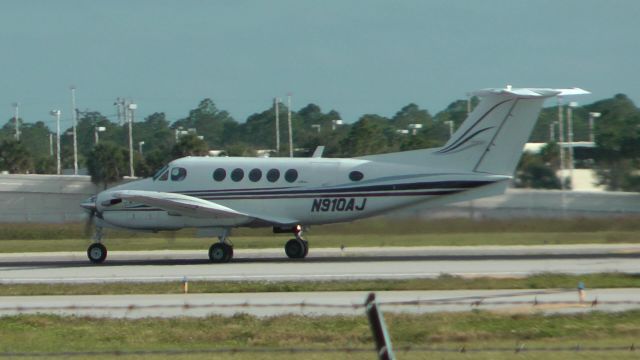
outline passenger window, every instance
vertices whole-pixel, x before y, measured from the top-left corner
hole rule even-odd
[[[233,170],[231,174],[231,178],[233,181],[238,182],[242,180],[244,176],[244,172],[241,168],[237,168]]]
[[[187,172],[185,168],[175,167],[177,168],[172,168],[171,173],[171,180],[174,181],[181,181],[185,179],[187,174]]]
[[[219,182],[224,180],[226,177],[226,170],[222,168],[217,168],[213,173],[213,178],[214,180]]]
[[[290,169],[285,172],[285,180],[288,182],[294,182],[297,180],[298,176],[298,172],[294,169]]]
[[[362,172],[358,171],[351,171],[349,175],[349,179],[353,181],[358,181],[362,180],[364,176]]]
[[[262,176],[262,173],[260,169],[259,169],[256,168],[251,170],[248,177],[252,182],[256,182],[260,180]]]
[[[270,169],[267,174],[266,177],[269,182],[275,182],[279,179],[280,175],[280,173],[278,169]]]

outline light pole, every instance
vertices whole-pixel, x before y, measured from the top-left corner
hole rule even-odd
[[[564,177],[565,162],[564,155],[564,141],[563,110],[562,101],[561,97],[558,97],[558,139],[560,163],[561,181],[561,190],[565,190]]]
[[[99,132],[102,132],[106,131],[106,127],[98,126],[97,125],[94,129],[94,134],[95,144],[96,146],[99,142]]]
[[[595,143],[594,128],[594,120],[595,118],[599,118],[602,114],[599,112],[590,112],[589,115],[589,139],[591,143]]]
[[[279,155],[280,147],[280,136],[279,115],[279,105],[280,99],[276,97],[274,100],[275,105],[274,107],[275,113],[275,117],[276,137],[276,151]]]
[[[71,93],[72,109],[71,108],[72,113],[73,135],[73,140],[74,162],[74,175],[78,174],[77,148],[77,133],[76,129],[77,123],[77,112],[75,100],[75,86],[70,86]]]
[[[289,93],[288,96],[288,125],[289,145],[289,156],[293,158],[293,143],[292,145],[293,139],[292,132],[291,111],[291,93]]]
[[[18,142],[20,140],[20,136],[19,117],[19,104],[20,103],[17,102],[13,103],[14,110],[15,130],[15,137]]]
[[[554,121],[549,124],[549,142],[555,142],[555,126],[559,123],[556,121]]]
[[[573,129],[572,118],[573,108],[577,107],[578,103],[573,101],[568,104],[567,111],[567,120],[568,124],[567,126],[569,149],[569,161],[570,179],[570,183],[573,190],[573,181],[574,159]]]
[[[133,160],[133,149],[132,130],[132,126],[134,119],[134,112],[137,108],[137,104],[131,103],[127,105],[128,124],[129,150],[129,154],[130,176],[135,177],[134,173]]]
[[[142,148],[145,143],[145,141],[140,141],[138,144],[139,148],[139,152],[142,157],[143,154],[143,152]]]
[[[424,125],[420,124],[413,123],[408,125],[408,128],[411,129],[411,133],[412,135],[416,135],[418,130],[422,128],[423,126]]]
[[[452,120],[447,121],[443,122],[449,126],[449,137],[451,138],[453,134],[453,128],[454,124]]]
[[[56,136],[57,160],[57,174],[60,175],[61,173],[61,168],[60,147],[60,121],[61,111],[59,110],[50,110],[50,115],[54,116],[56,119],[56,125],[57,131]]]

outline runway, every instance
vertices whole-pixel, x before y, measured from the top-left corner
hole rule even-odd
[[[329,249],[312,249],[308,258],[301,260],[288,260],[281,249],[249,250],[236,250],[233,262],[225,264],[210,264],[205,251],[160,251],[110,252],[105,264],[95,265],[89,263],[84,252],[0,254],[0,283],[75,283],[181,281],[185,276],[190,280],[232,281],[306,281],[431,278],[446,274],[470,277],[481,276],[511,277],[528,275],[543,272],[557,272],[571,274],[606,272],[637,273],[640,268],[640,245],[625,245],[514,246],[444,247],[402,247]]]
[[[198,317],[213,315],[231,316],[240,312],[260,317],[292,314],[312,316],[333,315],[364,315],[363,305],[367,292],[353,292],[299,292],[275,293],[140,295],[64,296],[34,296],[0,297],[0,316],[7,315],[37,313],[118,318],[171,317],[189,316]],[[420,313],[435,312],[464,312],[476,309],[512,314],[521,313],[574,313],[594,311],[620,311],[639,308],[640,302],[627,300],[640,298],[640,289],[597,289],[587,290],[586,301],[581,304],[576,290],[465,290],[443,291],[385,291],[375,293],[384,312]],[[597,305],[592,304],[597,299]]]

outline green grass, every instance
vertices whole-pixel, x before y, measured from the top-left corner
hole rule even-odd
[[[443,219],[429,221],[416,219],[395,220],[386,218],[375,218],[352,223],[315,226],[304,234],[310,241],[312,247],[406,246],[522,245],[608,243],[640,243],[640,221],[635,217],[607,219],[533,219],[499,220]],[[0,234],[0,252],[69,251],[83,251],[90,242],[90,236],[84,233],[84,224],[39,225],[35,224],[2,224]],[[105,244],[112,250],[207,249],[212,239],[197,237],[194,229],[175,232],[154,233],[140,233],[106,230]],[[234,229],[231,238],[236,248],[280,248],[291,235],[287,234],[274,234],[268,229]]]
[[[320,291],[371,291],[412,290],[459,290],[490,289],[543,289],[558,288],[575,289],[581,280],[589,288],[629,288],[640,287],[640,274],[623,274],[617,273],[572,275],[545,273],[521,278],[494,278],[488,277],[468,278],[446,275],[433,279],[388,280],[362,281],[293,282],[237,282],[193,281],[189,282],[189,293],[235,293],[258,292],[297,292]],[[182,292],[182,282],[161,282],[157,283],[116,283],[92,284],[0,284],[0,296],[68,295],[144,294],[176,294]]]
[[[0,352],[112,351],[231,348],[247,349],[258,348],[315,348],[319,349],[352,348],[372,349],[373,345],[368,323],[365,316],[310,317],[294,315],[260,318],[247,315],[237,315],[231,318],[220,317],[159,319],[151,318],[134,320],[63,317],[51,315],[21,315],[0,318]],[[640,312],[606,313],[594,312],[577,315],[509,315],[478,311],[464,313],[416,314],[384,314],[399,358],[474,359],[515,358],[512,352],[504,353],[458,354],[404,353],[401,349],[408,346],[422,346],[434,348],[457,349],[463,346],[468,349],[499,347],[515,348],[516,344],[525,344],[526,348],[542,347],[597,346],[628,346],[637,340],[640,333]],[[613,353],[563,352],[517,354],[517,358],[530,359],[535,358],[556,359],[578,356],[582,359],[593,359],[611,356],[615,358],[637,358],[637,352],[622,351]],[[300,358],[301,354],[236,354],[223,357],[237,359],[274,358]],[[313,359],[335,358],[372,359],[374,352],[355,354],[314,354]],[[211,358],[215,356],[205,355],[194,357],[185,355],[177,358]],[[176,358],[175,356],[154,356],[145,358]]]
[[[367,247],[398,246],[461,246],[494,245],[543,245],[640,243],[639,233],[634,231],[602,231],[598,232],[529,233],[518,232],[510,233],[468,233],[446,234],[408,234],[400,235],[378,234],[343,235],[317,235],[311,232],[305,235],[310,242],[312,248]],[[199,249],[205,252],[214,240],[205,238],[186,238],[148,237],[118,238],[108,237],[103,240],[109,250],[188,250]],[[27,252],[85,251],[91,241],[87,239],[63,239],[27,240],[0,240],[0,253]],[[280,234],[278,235],[250,236],[236,236],[230,237],[236,249],[281,248],[292,235]]]

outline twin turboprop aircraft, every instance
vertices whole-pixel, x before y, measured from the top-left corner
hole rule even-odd
[[[472,93],[482,100],[443,147],[350,158],[321,158],[186,157],[172,161],[151,178],[130,182],[104,191],[82,203],[82,207],[96,217],[96,235],[87,252],[90,262],[101,263],[106,259],[108,249],[101,243],[103,226],[142,231],[176,230],[189,227],[202,228],[219,238],[208,250],[211,262],[229,262],[233,256],[233,247],[228,237],[233,227],[272,227],[275,233],[291,233],[295,236],[285,243],[285,253],[290,258],[305,258],[310,247],[302,235],[303,226],[345,222],[381,214],[396,209],[422,203],[432,206],[502,194],[508,185],[545,99],[552,97],[585,94],[589,92],[576,88],[568,89],[512,88],[508,86],[503,89],[486,89]]]

